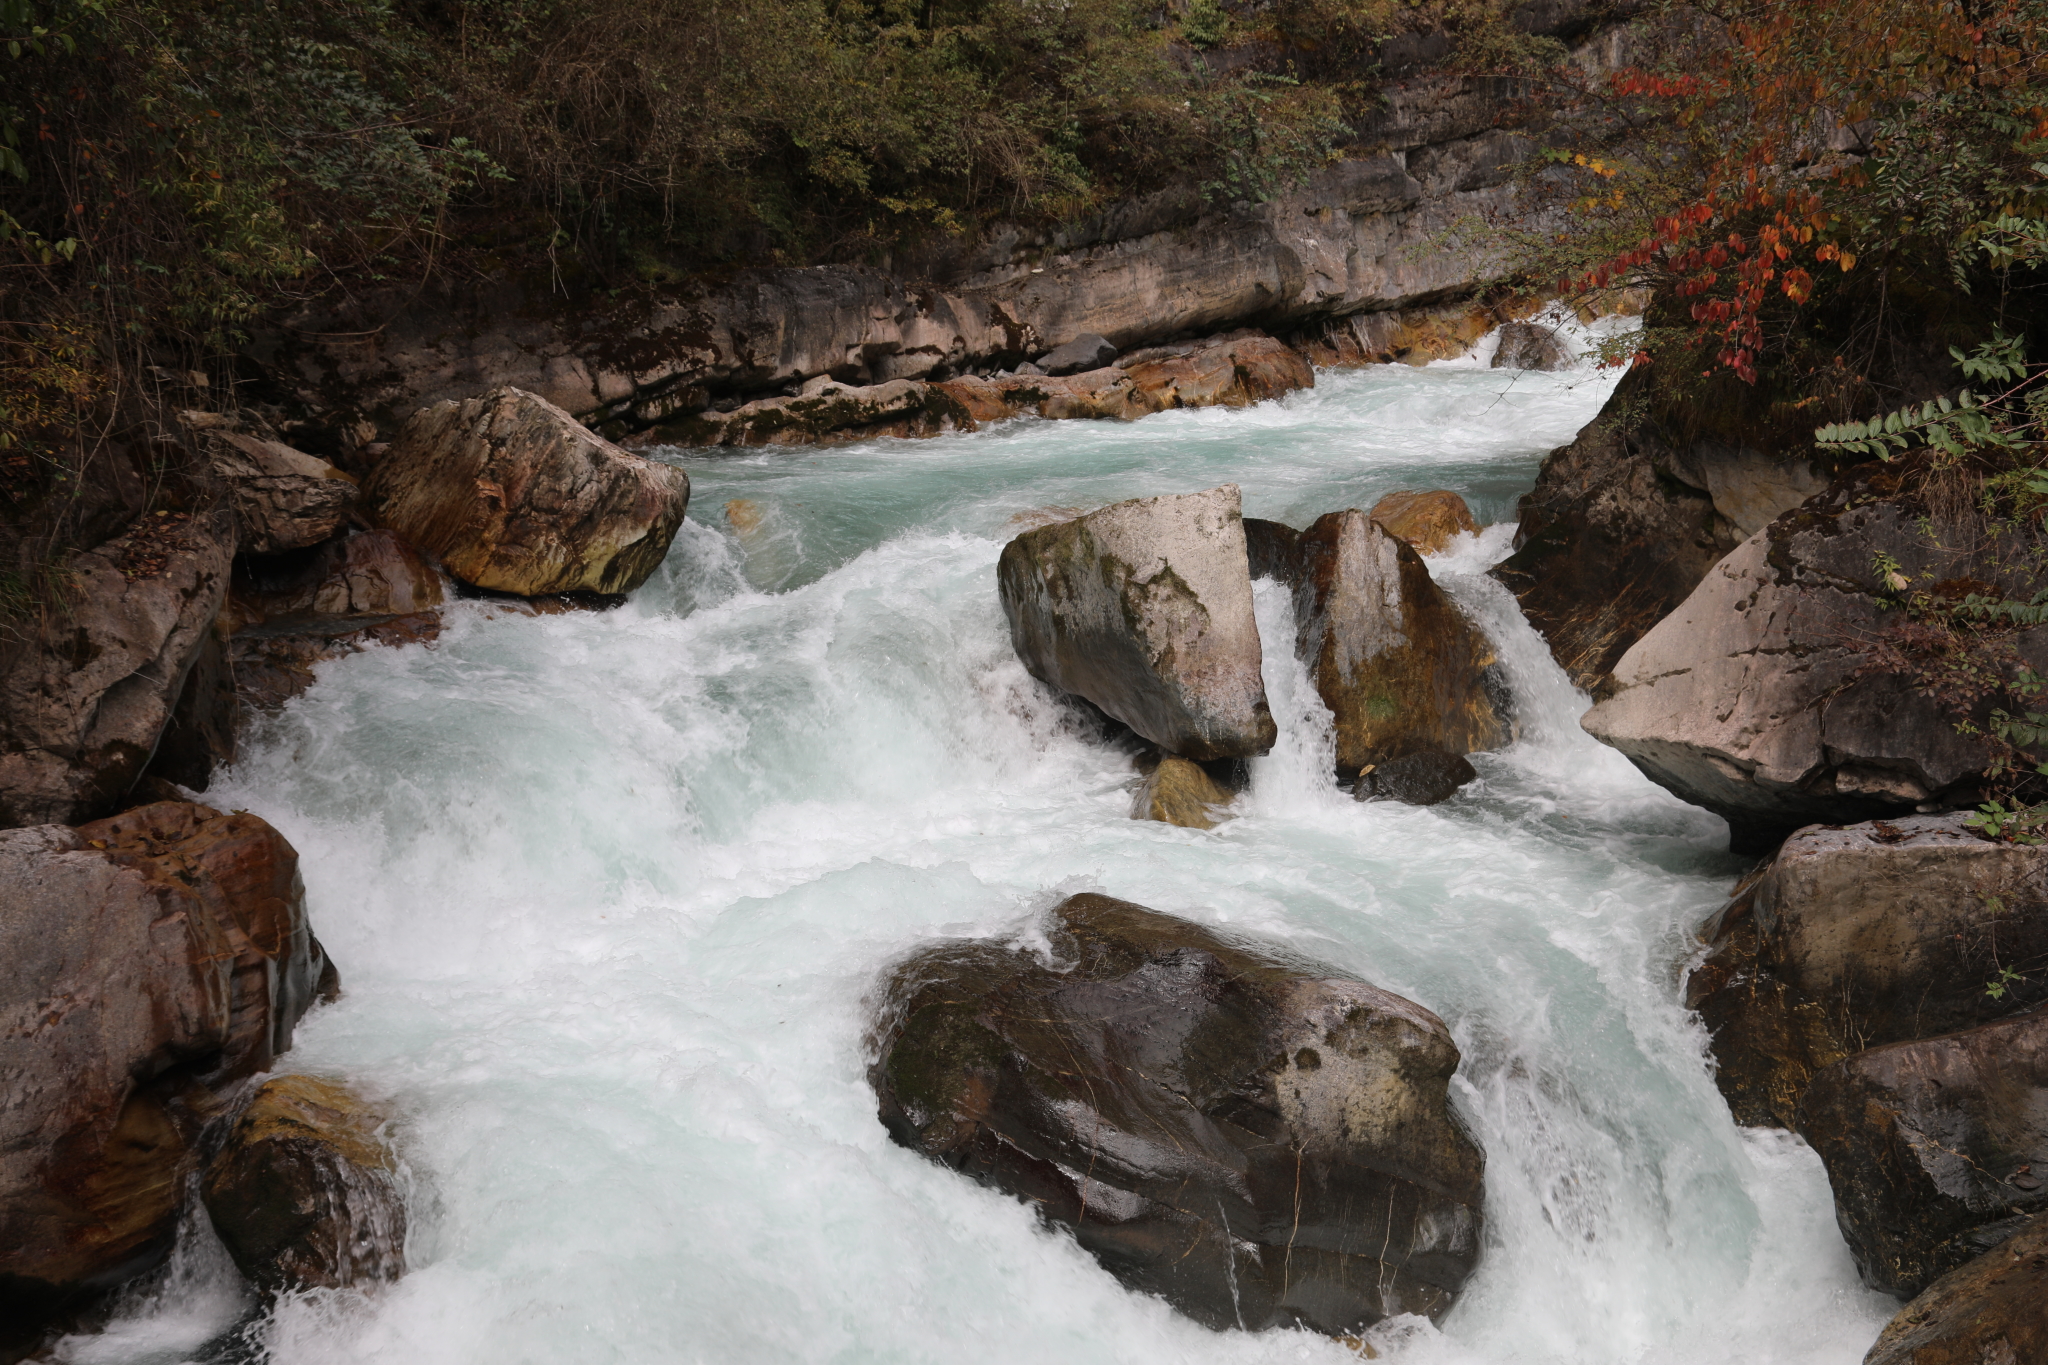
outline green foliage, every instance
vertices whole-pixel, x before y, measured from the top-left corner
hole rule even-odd
[[[1994,1001],[2003,1001],[2008,993],[2025,982],[2025,977],[2009,967],[2001,966],[1997,976],[1985,985],[1985,996]]]
[[[1978,810],[1965,817],[1964,824],[1989,840],[2032,846],[2048,843],[2048,803],[2030,805],[2017,803],[2010,806],[1993,799],[1979,805]]]

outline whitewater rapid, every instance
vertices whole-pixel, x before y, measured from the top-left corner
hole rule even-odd
[[[1668,798],[1577,728],[1584,705],[1485,568],[1509,548],[1501,525],[1434,560],[1431,571],[1493,638],[1514,680],[1523,737],[1507,752],[1474,757],[1483,779],[1435,809],[1353,803],[1329,781],[1328,719],[1290,652],[1291,604],[1268,583],[1255,594],[1280,740],[1233,819],[1210,833],[1132,821],[1129,759],[1092,738],[1013,659],[996,595],[994,561],[1021,514],[1239,482],[1247,513],[1297,524],[1398,488],[1455,488],[1485,522],[1504,523],[1542,456],[1597,412],[1611,377],[1496,372],[1465,363],[1324,373],[1316,389],[1244,411],[1173,412],[1130,424],[1024,421],[939,439],[744,453],[666,451],[694,480],[691,514],[662,572],[618,611],[534,617],[474,601],[453,605],[437,646],[372,650],[323,667],[317,687],[259,726],[208,801],[262,814],[301,850],[312,918],[348,993],[306,1019],[286,1066],[344,1078],[392,1112],[411,1206],[410,1275],[380,1293],[314,1292],[256,1312],[199,1218],[164,1273],[132,1291],[107,1332],[63,1341],[57,1358],[80,1365],[268,1358],[282,1365],[384,1362],[1024,1363],[1354,1361],[1347,1347],[1299,1332],[1211,1333],[1119,1284],[1023,1206],[888,1143],[864,1078],[867,995],[885,964],[939,935],[1017,933],[1059,896],[1090,888],[1285,942],[1428,1005],[1448,1021],[1464,1055],[1453,1098],[1487,1153],[1487,1244],[1480,1269],[1441,1328],[1403,1318],[1371,1334],[1380,1356],[1423,1365],[1857,1362],[1894,1305],[1858,1287],[1818,1162],[1796,1139],[1736,1129],[1709,1078],[1702,1031],[1678,1003],[1694,929],[1737,875],[1720,821]]]

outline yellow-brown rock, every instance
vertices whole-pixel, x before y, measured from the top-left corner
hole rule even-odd
[[[1138,793],[1132,818],[1157,821],[1186,828],[1209,829],[1219,823],[1221,808],[1229,804],[1233,795],[1214,781],[1198,763],[1172,755],[1166,755],[1146,778]]]
[[[597,436],[551,403],[516,388],[501,388],[479,398],[438,403],[414,414],[370,477],[368,493],[377,518],[413,545],[440,560],[455,577],[481,588],[527,596],[566,592],[623,593],[640,586],[661,562],[686,510],[690,483],[682,470],[635,455]]]
[[[1468,507],[1460,495],[1445,489],[1426,492],[1399,491],[1387,494],[1374,504],[1368,515],[1383,528],[1415,549],[1419,555],[1440,553],[1458,534],[1476,534],[1479,528]]]

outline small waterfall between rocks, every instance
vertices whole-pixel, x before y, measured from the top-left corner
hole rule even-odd
[[[1730,1360],[1855,1365],[1893,1306],[1858,1287],[1817,1159],[1792,1138],[1737,1130],[1708,1077],[1703,1035],[1678,1003],[1693,930],[1738,873],[1718,821],[1667,796],[1577,729],[1584,706],[1486,567],[1506,552],[1513,505],[1543,455],[1597,412],[1612,376],[1491,372],[1480,360],[1324,374],[1315,390],[1251,409],[1173,412],[1132,424],[1015,422],[966,436],[724,455],[673,451],[696,485],[692,516],[662,572],[619,611],[531,618],[475,601],[454,607],[440,645],[352,655],[259,731],[209,800],[264,815],[302,850],[314,921],[350,990],[300,1027],[297,1065],[342,1073],[395,1118],[411,1170],[407,1276],[392,1287],[288,1296],[245,1335],[279,1365],[458,1362],[1248,1362],[1357,1360],[1344,1344],[1296,1332],[1211,1332],[1124,1288],[1027,1208],[890,1144],[864,1078],[868,1001],[880,968],[937,936],[1024,932],[1053,897],[1088,888],[1291,944],[1431,1007],[1450,1025],[1464,1056],[1453,1097],[1487,1156],[1487,1243],[1479,1270],[1442,1326],[1396,1318],[1369,1334],[1379,1357],[1435,1365],[1721,1365]],[[1330,778],[1329,720],[1292,651],[1292,602],[1270,581],[1255,585],[1268,691],[1282,735],[1230,821],[1204,832],[1129,820],[1137,775],[1015,662],[995,594],[994,561],[1021,515],[1239,482],[1249,514],[1296,524],[1399,488],[1454,488],[1491,527],[1434,559],[1431,572],[1491,637],[1516,696],[1519,741],[1473,760],[1482,778],[1438,808],[1354,802]],[[86,1365],[215,1360],[250,1303],[201,1224],[159,1278],[131,1292],[107,1333],[61,1342],[56,1359]]]

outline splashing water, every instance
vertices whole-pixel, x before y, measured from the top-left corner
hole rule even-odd
[[[315,926],[342,970],[347,996],[305,1021],[290,1066],[345,1076],[395,1115],[412,1183],[410,1274],[391,1288],[294,1297],[243,1329],[277,1362],[1345,1362],[1345,1346],[1299,1332],[1211,1332],[1122,1287],[1024,1206],[889,1144],[864,1079],[865,998],[884,965],[938,935],[1016,933],[1057,896],[1087,887],[1282,941],[1430,1006],[1448,1021],[1465,1056],[1453,1098],[1487,1153],[1487,1245],[1481,1267],[1441,1327],[1401,1318],[1370,1335],[1381,1355],[1413,1362],[1856,1362],[1889,1309],[1857,1286],[1816,1159],[1795,1139],[1736,1130],[1710,1082],[1701,1032],[1677,1002],[1693,929],[1737,873],[1718,820],[1674,802],[1577,729],[1584,705],[1485,568],[1508,548],[1498,525],[1437,557],[1432,571],[1495,643],[1515,687],[1522,737],[1452,801],[1429,809],[1352,801],[1329,780],[1329,721],[1291,652],[1291,603],[1268,583],[1255,592],[1279,741],[1232,820],[1206,833],[1128,819],[1136,775],[1024,672],[1009,649],[992,570],[1018,515],[1240,482],[1248,513],[1295,523],[1404,488],[1454,488],[1486,522],[1506,519],[1545,449],[1569,440],[1612,385],[1592,373],[1510,375],[1470,363],[1325,374],[1315,390],[1244,411],[1174,412],[1131,424],[1024,421],[940,440],[737,454],[673,452],[696,482],[692,518],[658,577],[617,612],[531,618],[459,603],[438,647],[371,651],[324,666],[318,686],[259,729],[209,800],[263,814],[301,849]],[[157,1284],[136,1290],[107,1334],[62,1342],[59,1359],[93,1365],[211,1358],[246,1306],[216,1248],[195,1232]]]

